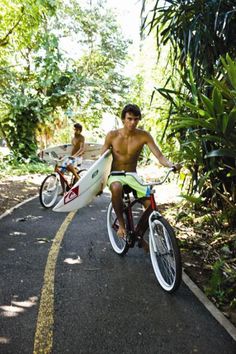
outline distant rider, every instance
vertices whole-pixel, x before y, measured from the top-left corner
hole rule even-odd
[[[79,177],[77,173],[77,166],[81,165],[82,161],[82,156],[84,152],[85,139],[83,135],[81,134],[82,130],[82,125],[79,123],[75,123],[74,126],[74,136],[72,139],[72,150],[71,154],[72,155],[67,158],[63,162],[61,166],[61,172],[63,173],[67,170],[71,172],[72,172],[75,177],[75,182],[79,180]]]

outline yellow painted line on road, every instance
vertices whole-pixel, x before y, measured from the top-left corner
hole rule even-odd
[[[39,309],[36,328],[34,343],[34,349],[33,353],[36,354],[40,353],[47,354],[51,353],[53,344],[53,336],[54,314],[54,289],[55,273],[56,263],[61,243],[63,239],[65,233],[68,226],[72,220],[76,212],[70,212],[64,221],[57,233],[53,241],[53,243],[49,253],[45,270],[44,277],[44,282],[41,294]]]

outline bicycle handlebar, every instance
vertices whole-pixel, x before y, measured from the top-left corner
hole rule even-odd
[[[171,167],[167,172],[164,178],[160,181],[149,182],[145,182],[137,175],[138,174],[134,172],[118,171],[113,171],[112,170],[111,175],[118,176],[132,176],[140,185],[145,186],[154,186],[163,184],[166,180],[170,174],[172,172],[176,172],[176,168],[175,167]]]

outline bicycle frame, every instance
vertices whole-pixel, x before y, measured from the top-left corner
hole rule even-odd
[[[148,183],[144,183],[136,178],[136,179],[141,185],[145,185],[150,187],[150,196],[145,198],[150,200],[150,205],[143,213],[140,218],[135,228],[134,225],[132,212],[132,208],[134,204],[138,203],[142,204],[142,198],[136,198],[131,202],[130,199],[129,192],[124,192],[123,196],[124,206],[125,204],[124,210],[127,220],[127,231],[131,238],[131,244],[133,245],[137,239],[141,241],[151,221],[150,217],[154,215],[155,212],[155,218],[160,218],[161,214],[157,211],[157,207],[154,195],[153,186],[163,184],[166,180],[171,172],[175,171],[175,168],[171,168],[166,175],[163,180],[158,183],[154,182]],[[122,171],[113,171],[112,174],[115,175],[133,175],[133,173]],[[151,234],[152,242],[153,240],[153,235]]]
[[[60,182],[63,189],[63,182],[66,186],[66,190],[67,189],[69,190],[73,184],[73,183],[74,178],[72,174],[71,180],[70,184],[67,179],[66,179],[64,175],[60,170],[58,166],[59,165],[55,165],[54,172],[58,173],[60,180]]]
[[[156,201],[155,200],[153,191],[151,191],[151,196],[145,199],[150,200],[150,204],[145,210],[142,214],[136,226],[134,226],[134,223],[132,209],[133,206],[138,203],[142,204],[142,198],[136,198],[132,201],[130,201],[130,198],[128,194],[125,194],[124,199],[125,206],[124,208],[124,212],[127,218],[127,233],[131,240],[130,241],[130,247],[134,247],[135,241],[141,242],[144,235],[149,225],[150,216],[155,212],[159,214],[157,211]]]

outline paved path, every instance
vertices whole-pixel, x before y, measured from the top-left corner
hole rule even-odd
[[[236,354],[236,343],[226,331],[212,316],[187,287],[183,284],[175,295],[170,295],[161,290],[155,279],[149,258],[138,247],[132,250],[123,258],[118,257],[111,249],[106,233],[106,210],[109,200],[109,195],[105,193],[100,197],[96,198],[93,203],[74,214],[55,213],[41,208],[37,198],[17,208],[14,212],[0,220],[0,345],[0,353],[20,353],[89,354],[133,353],[148,354],[192,353],[224,354]]]

